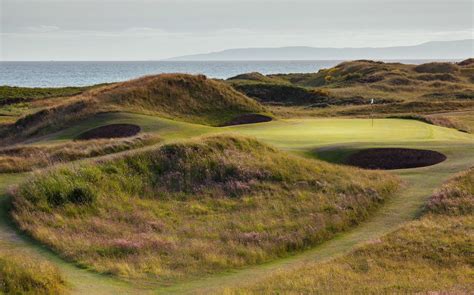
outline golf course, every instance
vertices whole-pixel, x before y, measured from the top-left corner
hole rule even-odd
[[[88,87],[72,94],[30,98],[26,102],[1,104],[1,110],[10,121],[1,124],[0,172],[0,279],[5,293],[62,294],[318,294],[442,293],[467,294],[474,290],[472,259],[474,136],[469,130],[472,123],[472,84],[469,71],[455,64],[441,68],[456,78],[439,86],[431,85],[424,68],[398,64],[386,64],[359,61],[307,77],[249,75],[223,81],[183,74],[151,76],[121,83]],[[373,86],[363,98],[342,97],[360,91],[357,80],[373,74],[373,67],[382,69],[396,89],[390,70],[413,80],[422,75],[419,97],[404,85],[397,91]],[[426,93],[457,84],[464,98],[450,97],[443,101],[427,98]],[[371,105],[370,96],[377,92],[381,104]],[[288,104],[275,92],[288,91]],[[413,105],[427,105],[427,110],[413,111]],[[322,82],[329,72],[335,77]]]

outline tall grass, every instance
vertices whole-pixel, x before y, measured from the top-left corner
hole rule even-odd
[[[331,262],[323,263],[311,263],[292,270],[283,270],[253,285],[225,291],[230,294],[415,294],[435,293],[440,294],[470,294],[474,290],[473,243],[472,230],[474,226],[474,218],[472,209],[474,205],[474,168],[454,178],[433,195],[429,201],[424,215],[421,219],[409,223],[384,237]]]
[[[5,294],[63,294],[68,293],[66,284],[58,269],[51,264],[47,262],[29,257],[26,253],[16,252],[8,252],[2,251],[0,254],[0,293]]]
[[[68,258],[99,271],[130,278],[137,277],[152,277],[163,281],[178,280],[264,262],[313,246],[362,221],[398,188],[398,180],[390,175],[336,166],[318,161],[305,159],[285,153],[251,139],[222,136],[215,136],[198,140],[168,145],[153,150],[135,154],[100,163],[71,168],[63,167],[37,175],[19,187],[15,195],[13,217],[22,229]]]

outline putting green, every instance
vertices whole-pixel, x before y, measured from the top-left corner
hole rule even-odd
[[[201,292],[206,293],[227,286],[233,286],[262,278],[278,269],[298,266],[309,261],[324,261],[345,253],[364,243],[389,232],[404,223],[416,217],[420,209],[433,190],[454,174],[474,165],[474,136],[451,129],[426,124],[418,121],[391,119],[379,119],[374,121],[374,127],[369,119],[302,119],[282,120],[265,123],[218,128],[185,123],[149,116],[119,113],[101,115],[58,133],[42,138],[42,142],[61,141],[70,140],[85,130],[102,125],[120,123],[133,123],[141,126],[144,131],[158,133],[167,141],[179,140],[206,134],[228,132],[255,137],[280,148],[315,157],[323,156],[336,162],[351,150],[370,147],[393,146],[433,149],[445,154],[449,157],[445,162],[429,167],[393,171],[405,181],[406,186],[399,194],[389,201],[368,221],[348,232],[340,234],[335,238],[315,248],[290,257],[263,264],[164,287],[150,282],[124,282],[111,277],[90,272],[65,261],[32,240],[23,236],[12,226],[6,213],[7,200],[3,199],[1,206],[3,210],[0,216],[0,247],[19,247],[28,250],[33,255],[38,255],[58,266],[77,293],[102,294],[171,293]],[[24,176],[0,175],[0,189],[4,190],[7,185],[21,180]]]
[[[474,136],[452,129],[428,124],[414,120],[392,119],[376,119],[373,123],[368,119],[347,119],[341,118],[307,119],[296,119],[280,120],[264,123],[241,125],[225,127],[212,127],[175,121],[158,117],[127,113],[107,113],[98,115],[92,119],[80,123],[61,132],[42,138],[43,142],[72,139],[88,129],[110,124],[138,124],[144,132],[150,132],[157,133],[167,140],[184,139],[204,134],[230,132],[254,137],[283,149],[294,150],[306,150],[326,145],[379,142],[390,143],[399,143],[445,141],[467,141],[474,140]]]
[[[226,128],[229,130],[243,134],[256,137],[261,140],[275,145],[281,148],[295,150],[303,150],[326,145],[337,144],[368,143],[372,142],[383,143],[407,143],[422,142],[445,141],[465,141],[473,140],[473,136],[456,130],[432,125],[413,120],[393,119],[380,119],[374,120],[373,127],[371,120],[365,119],[300,119],[284,120],[261,124],[257,124],[253,126],[247,125],[243,125]]]

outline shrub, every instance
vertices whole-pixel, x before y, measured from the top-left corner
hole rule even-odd
[[[69,193],[67,197],[68,201],[74,204],[84,205],[88,205],[93,203],[96,199],[96,196],[94,192],[88,187],[76,187]]]
[[[64,192],[65,191],[60,191],[54,190],[48,193],[47,194],[47,200],[48,204],[52,207],[55,207],[63,205],[67,202],[67,197]]]

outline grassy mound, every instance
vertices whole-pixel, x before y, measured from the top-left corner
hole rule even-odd
[[[14,253],[0,252],[0,293],[5,294],[63,294],[67,292],[65,282],[58,270],[52,265],[44,261],[40,261],[29,257],[23,253]]]
[[[243,93],[258,100],[263,103],[273,105],[273,112],[284,117],[286,113],[301,114],[308,116],[329,116],[341,114],[365,115],[370,113],[411,114],[416,113],[429,114],[435,111],[430,108],[422,108],[410,109],[411,105],[422,103],[439,105],[442,111],[452,110],[451,106],[457,103],[463,104],[455,106],[457,110],[474,108],[474,103],[472,99],[474,91],[474,69],[468,59],[462,65],[451,63],[430,63],[418,65],[379,62],[367,60],[356,60],[342,63],[332,68],[320,70],[316,73],[299,73],[268,75],[264,76],[253,73],[241,75],[227,81],[232,86]],[[375,109],[371,104],[372,98],[376,105]]]
[[[436,192],[431,198],[427,205],[427,212],[446,215],[457,216],[465,216],[474,215],[474,168],[471,168],[470,170],[457,176]]]
[[[469,66],[474,65],[474,58],[469,58],[467,59],[457,63],[457,65],[464,67],[465,66]]]
[[[21,228],[38,240],[48,245],[66,257],[96,270],[126,277],[149,277],[166,281],[207,274],[267,261],[313,246],[362,221],[398,187],[398,179],[386,174],[341,167],[314,160],[305,159],[285,153],[251,139],[222,136],[215,136],[194,141],[167,145],[151,150],[80,167],[61,167],[37,175],[19,187],[15,194],[12,215]]]
[[[378,240],[331,262],[323,263],[310,263],[297,269],[281,272],[253,285],[240,289],[230,290],[229,294],[240,294],[309,293],[324,294],[328,293],[345,294],[379,294],[406,293],[467,294],[474,289],[472,255],[472,229],[474,225],[473,209],[474,203],[474,169],[470,169],[449,182],[430,199],[424,216],[420,220],[414,221]]]
[[[222,82],[208,79],[204,76],[197,76],[182,74],[164,74],[155,76],[149,76],[129,81],[96,88],[62,102],[56,102],[37,112],[25,116],[4,131],[7,136],[14,137],[42,134],[54,131],[90,117],[98,113],[120,111],[154,115],[196,123],[218,126],[239,115],[250,113],[259,113],[264,112],[264,108],[257,102],[236,91],[231,87]]]
[[[227,79],[231,81],[240,80],[244,80],[260,82],[267,82],[271,83],[278,82],[284,82],[284,80],[278,80],[262,74],[258,72],[250,72],[252,73],[247,73],[241,74]]]

